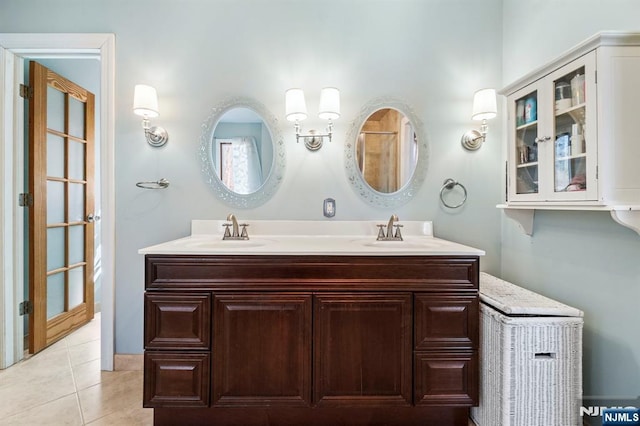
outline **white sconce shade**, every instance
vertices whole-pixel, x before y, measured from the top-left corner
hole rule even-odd
[[[147,142],[154,147],[162,147],[168,140],[168,133],[164,128],[157,126],[151,127],[149,118],[156,118],[159,114],[157,93],[155,88],[147,85],[139,84],[135,86],[134,92],[133,113],[143,117],[142,124]]]
[[[472,118],[474,120],[486,120],[494,118],[497,114],[497,108],[496,93],[494,89],[481,89],[474,94]]]
[[[286,117],[288,121],[301,121],[307,118],[307,112],[303,89],[293,88],[285,91],[285,111]]]
[[[319,112],[318,116],[322,119],[331,120],[336,119],[340,117],[340,93],[338,89],[332,87],[328,87],[322,89],[320,97]]]
[[[139,84],[135,86],[134,93],[134,99],[133,112],[136,114],[144,117],[153,118],[159,116],[157,93],[155,88],[147,85]]]

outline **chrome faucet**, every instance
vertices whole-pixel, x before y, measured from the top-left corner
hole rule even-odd
[[[386,233],[384,229],[386,225],[377,225],[379,229],[377,240],[380,241],[402,241],[403,239],[401,234],[400,229],[402,225],[397,223],[399,220],[397,214],[392,214],[386,226]],[[393,232],[395,227],[395,233]]]
[[[389,239],[393,237],[393,224],[398,221],[398,217],[396,214],[392,214],[389,220],[387,225],[386,238]]]
[[[226,228],[223,236],[223,240],[248,240],[249,238],[246,228],[249,225],[245,223],[239,225],[234,214],[230,213],[226,219],[228,222],[222,225]],[[239,227],[242,227],[242,232],[240,232]],[[229,228],[232,227],[231,231]]]

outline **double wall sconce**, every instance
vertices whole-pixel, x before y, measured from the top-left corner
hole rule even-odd
[[[497,114],[497,110],[496,93],[494,89],[481,89],[474,94],[472,120],[483,121],[479,131],[474,129],[467,132],[461,137],[461,142],[464,148],[470,151],[474,151],[480,148],[482,144],[485,140],[488,129],[487,120],[494,118]]]
[[[139,84],[135,86],[134,95],[134,102],[133,111],[135,114],[143,117],[142,126],[145,132],[146,139],[149,144],[155,147],[162,147],[168,140],[168,133],[163,127],[150,127],[149,118],[156,118],[159,114],[157,94],[155,87]]]
[[[324,138],[327,136],[330,142],[332,140],[333,120],[340,117],[340,95],[338,89],[331,87],[321,89],[318,117],[329,121],[325,133],[319,133],[315,130],[310,130],[308,134],[301,134],[302,129],[300,122],[307,118],[307,110],[303,90],[298,88],[293,88],[286,91],[285,96],[285,107],[287,120],[295,122],[296,140],[297,143],[302,137],[308,150],[314,151],[318,150],[322,145]]]

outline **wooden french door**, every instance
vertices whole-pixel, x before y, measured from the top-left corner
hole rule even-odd
[[[29,297],[33,307],[29,315],[29,353],[36,353],[73,331],[93,318],[94,314],[94,127],[94,94],[32,60],[30,64],[29,131],[29,192],[33,197],[33,203],[29,211]]]

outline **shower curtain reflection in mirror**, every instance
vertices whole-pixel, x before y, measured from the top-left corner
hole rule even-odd
[[[215,138],[216,162],[216,167],[220,174],[220,179],[229,190],[239,194],[250,194],[256,192],[262,184],[262,170],[255,137],[247,136],[249,137],[239,137],[220,139]]]

